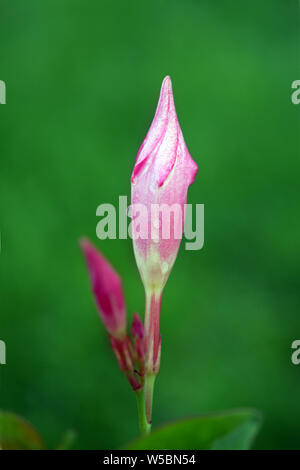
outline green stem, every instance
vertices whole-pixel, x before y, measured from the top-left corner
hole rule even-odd
[[[157,375],[151,374],[150,375],[146,375],[145,380],[144,392],[145,396],[145,408],[147,420],[151,428],[152,413],[152,409],[153,397],[154,387],[156,376]]]
[[[148,435],[151,431],[151,422],[149,425],[147,418],[145,404],[145,396],[144,389],[143,389],[136,391],[137,405],[138,410],[139,428],[142,435]]]

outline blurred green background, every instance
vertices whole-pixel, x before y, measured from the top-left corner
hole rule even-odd
[[[299,78],[299,53],[298,2],[283,0],[219,1],[199,0],[166,1],[28,0],[0,0],[0,78],[7,84],[7,104],[0,107],[1,124],[0,223],[2,249],[0,260],[0,338],[7,343],[7,365],[0,367],[0,407],[23,415],[37,427],[50,447],[55,445],[67,427],[78,430],[77,448],[116,448],[138,435],[135,398],[117,366],[95,308],[77,238],[87,234],[110,260],[123,278],[129,318],[134,310],[143,313],[144,297],[130,240],[96,240],[96,207],[103,202],[118,204],[118,195],[130,195],[130,176],[138,149],[153,117],[163,76],[171,75],[179,120],[191,154],[199,165],[199,173],[189,193],[189,203],[205,203],[205,247],[200,251],[185,251],[182,246],[163,296],[161,328],[163,344],[161,371],[156,385],[153,420],[155,424],[204,412],[248,405],[264,411],[264,426],[256,442],[256,448],[300,448],[300,368],[291,363],[291,342],[300,337],[299,281],[300,277],[299,166],[299,108],[291,103],[291,82]]]

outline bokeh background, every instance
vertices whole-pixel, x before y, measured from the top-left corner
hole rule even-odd
[[[264,413],[264,424],[255,448],[300,448],[300,367],[291,363],[291,342],[300,337],[299,281],[300,277],[299,166],[299,108],[291,103],[291,82],[299,78],[299,33],[298,2],[289,0],[214,1],[206,0],[163,1],[33,0],[0,0],[0,79],[7,83],[7,104],[0,107],[0,209],[1,249],[0,264],[0,338],[7,342],[7,365],[0,367],[0,407],[23,415],[37,427],[49,446],[55,446],[66,428],[78,430],[77,448],[117,448],[137,435],[136,400],[117,366],[95,308],[77,238],[87,234],[111,261],[123,278],[129,318],[134,310],[143,313],[144,297],[130,240],[96,240],[96,207],[103,202],[118,204],[118,195],[130,195],[130,176],[138,149],[153,117],[163,76],[171,75],[178,114],[189,150],[199,166],[199,173],[189,193],[189,203],[205,203],[205,247],[200,251],[181,250],[164,292],[161,328],[163,343],[161,371],[156,385],[153,420],[156,426],[172,419],[241,406],[255,407]]]

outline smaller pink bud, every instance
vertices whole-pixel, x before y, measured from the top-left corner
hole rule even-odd
[[[138,314],[134,312],[133,316],[133,320],[131,329],[132,335],[135,339],[136,338],[142,339],[144,336],[144,326]]]
[[[146,351],[146,347],[144,331],[144,326],[138,314],[134,312],[132,325],[131,330],[132,335],[134,339],[134,347],[135,345],[134,354],[135,358],[138,365],[139,370],[138,372],[141,379],[142,386],[144,382],[145,369]]]
[[[82,239],[80,242],[81,247],[86,260],[93,292],[100,315],[107,330],[114,338],[124,338],[126,335],[126,317],[125,304],[121,281],[118,275],[110,264],[102,254],[86,239]]]
[[[118,361],[120,369],[124,372],[128,379],[133,390],[135,391],[140,389],[141,385],[138,380],[135,374],[133,354],[132,347],[130,340],[128,336],[124,338],[120,339],[110,336],[110,340],[112,348]]]

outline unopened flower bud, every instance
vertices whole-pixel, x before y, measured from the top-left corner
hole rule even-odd
[[[141,385],[137,378],[135,374],[134,362],[132,346],[130,340],[128,336],[122,339],[116,338],[112,336],[110,338],[112,348],[118,361],[120,368],[126,375],[134,391],[140,390]]]
[[[139,371],[142,376],[144,373],[145,352],[145,348],[144,326],[138,314],[134,312],[132,325],[131,329],[132,335],[134,339],[135,349],[136,358],[139,364],[140,368],[142,368],[143,369]]]
[[[134,251],[139,270],[146,289],[155,290],[161,290],[166,282],[177,255],[181,240],[184,226],[185,208],[188,187],[193,182],[198,169],[196,164],[188,152],[177,117],[174,102],[170,77],[166,77],[163,82],[155,117],[137,156],[131,179],[132,196],[131,201],[132,230]]]
[[[85,257],[87,264],[93,292],[98,309],[103,322],[109,334],[117,338],[123,338],[126,334],[126,317],[125,304],[121,281],[118,275],[106,259],[86,238],[81,241],[81,247]]]

